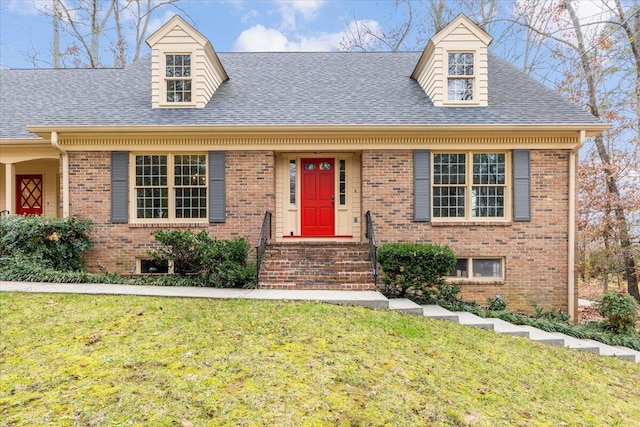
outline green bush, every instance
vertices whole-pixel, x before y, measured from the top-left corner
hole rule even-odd
[[[177,230],[158,230],[152,234],[162,247],[155,251],[149,252],[150,256],[157,260],[172,260],[174,273],[181,277],[190,277],[201,286],[226,287],[253,287],[255,283],[255,266],[247,262],[250,246],[244,238],[238,238],[231,240],[213,239],[205,230],[195,234],[192,230],[183,231]]]
[[[113,273],[103,273],[99,274],[89,273],[85,271],[58,271],[39,262],[21,255],[10,257],[4,257],[0,258],[0,280],[34,282],[65,283],[94,283],[125,284],[130,283],[128,279],[119,276]]]
[[[93,225],[90,220],[75,218],[47,218],[36,216],[7,215],[0,218],[0,257],[24,257],[43,267],[51,268],[60,271],[79,271],[85,268],[84,252],[92,245],[89,236]]]
[[[638,310],[634,298],[626,292],[605,292],[600,307],[600,314],[605,317],[605,324],[607,328],[617,333],[634,335],[636,332],[636,326],[638,315]]]
[[[378,259],[386,286],[385,293],[392,297],[407,297],[420,302],[436,302],[441,299],[450,300],[455,300],[459,291],[459,285],[447,283],[443,278],[455,268],[456,258],[452,250],[447,246],[442,246],[434,244],[408,243],[388,243],[381,246],[378,251]]]

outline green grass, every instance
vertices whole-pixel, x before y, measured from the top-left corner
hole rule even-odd
[[[326,426],[502,425],[541,426],[549,425],[632,426],[640,421],[640,365],[553,347],[457,325],[389,312],[321,304],[238,300],[230,301],[141,297],[1,293],[0,300],[0,418],[5,426],[134,426]]]

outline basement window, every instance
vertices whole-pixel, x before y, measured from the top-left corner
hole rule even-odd
[[[504,258],[458,258],[455,266],[448,276],[449,279],[460,279],[503,280],[505,276],[504,269]]]
[[[169,261],[165,260],[143,259],[138,259],[138,274],[168,274],[170,269],[170,265]]]

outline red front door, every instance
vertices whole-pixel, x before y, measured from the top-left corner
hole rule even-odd
[[[301,231],[302,236],[334,236],[334,159],[329,158],[309,159],[303,159],[300,160],[302,165],[301,184],[302,211],[301,224]]]
[[[17,199],[17,214],[22,215],[42,215],[43,211],[43,194],[42,175],[16,175],[17,193],[16,191]]]

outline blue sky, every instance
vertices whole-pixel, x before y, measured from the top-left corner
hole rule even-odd
[[[184,12],[171,7],[163,7],[153,15],[149,34],[176,13],[192,24],[211,41],[215,49],[222,52],[247,50],[294,51],[308,50],[315,51],[336,50],[344,36],[344,32],[355,19],[366,20],[370,27],[383,26],[393,19],[394,4],[393,0],[352,0],[348,1],[324,0],[279,1],[273,0],[247,1],[241,0],[184,0],[178,5]],[[51,19],[42,13],[43,8],[51,5],[51,0],[0,0],[0,64],[6,67],[19,68],[33,68],[33,62],[27,58],[37,52],[41,67],[47,66],[49,56],[52,30]]]

